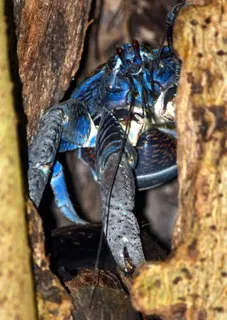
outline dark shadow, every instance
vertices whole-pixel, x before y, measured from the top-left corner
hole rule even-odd
[[[26,174],[28,166],[27,147],[26,130],[27,120],[24,111],[23,107],[22,90],[22,84],[20,80],[19,71],[19,67],[17,53],[17,47],[16,28],[14,20],[14,6],[12,0],[5,0],[5,6],[4,11],[6,18],[7,23],[8,45],[8,54],[10,66],[10,72],[11,78],[13,85],[13,93],[14,105],[17,118],[17,134],[19,145],[19,155],[21,160],[24,190],[26,190],[25,192],[27,195],[27,181]]]

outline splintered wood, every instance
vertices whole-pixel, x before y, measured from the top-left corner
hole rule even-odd
[[[148,264],[142,267],[135,278],[131,291],[132,301],[137,309],[146,314],[155,314],[166,320],[195,319],[227,320],[227,314],[227,76],[227,2],[217,0],[204,7],[194,6],[183,9],[176,22],[174,38],[174,45],[183,63],[177,98],[178,140],[179,189],[179,216],[173,240],[174,249],[170,258],[166,261],[159,264]]]

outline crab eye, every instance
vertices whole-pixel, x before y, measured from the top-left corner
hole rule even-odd
[[[139,50],[139,42],[137,40],[133,40],[132,45],[134,50],[138,52]]]
[[[121,47],[120,46],[116,46],[116,54],[120,57],[118,58],[123,58],[124,56],[124,49]]]

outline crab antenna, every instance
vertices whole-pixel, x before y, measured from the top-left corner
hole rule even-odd
[[[182,8],[186,5],[186,1],[183,1],[183,2],[176,4],[168,13],[166,17],[167,34],[167,38],[168,46],[170,47],[172,45],[173,31],[174,22],[175,22],[177,16]]]

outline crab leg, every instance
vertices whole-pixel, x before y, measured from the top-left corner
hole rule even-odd
[[[35,135],[29,148],[29,164],[28,177],[29,193],[31,198],[38,208],[40,203],[44,190],[50,174],[50,172],[55,160],[57,152],[64,152],[77,149],[77,148],[86,145],[91,147],[94,142],[94,138],[95,132],[92,131],[92,123],[85,105],[84,104],[73,99],[69,99],[68,101],[52,107],[44,114],[39,123],[39,129],[36,135]]]
[[[107,160],[101,183],[102,215],[103,214],[104,231],[111,251],[118,265],[126,271],[132,267],[132,265],[136,267],[145,260],[140,237],[140,229],[136,218],[133,213],[135,199],[135,184],[132,169],[129,165],[128,160],[125,154],[123,154],[114,181],[113,180],[113,176],[115,175],[116,165],[118,164],[119,154],[113,153]]]
[[[169,181],[177,176],[176,153],[176,145],[177,141],[173,131],[168,130],[163,132],[162,129],[152,128],[141,135],[137,144],[136,149],[138,153],[138,160],[137,165],[135,169],[135,174],[136,178],[137,186],[139,190],[143,190],[148,189],[152,187],[156,187],[165,183]]]
[[[34,137],[28,151],[29,162],[28,179],[29,193],[32,200],[33,200],[37,207],[39,206],[52,166],[56,156],[60,141],[63,129],[64,121],[63,123],[64,113],[61,107],[55,107],[47,111],[41,119],[39,123],[39,129],[37,133]]]
[[[97,155],[96,172],[98,172],[101,186],[101,193],[102,213],[104,228],[104,232],[106,236],[108,244],[117,264],[126,271],[133,266],[137,266],[145,260],[140,237],[140,229],[136,218],[133,213],[135,192],[135,181],[132,170],[136,157],[134,149],[128,141],[124,142],[125,136],[124,132],[118,121],[111,112],[106,111],[99,126],[99,130],[97,138],[96,151]]]
[[[85,221],[79,217],[75,210],[73,206],[70,198],[68,192],[64,175],[63,168],[59,161],[56,161],[56,162],[53,169],[53,173],[51,179],[51,186],[54,194],[55,200],[55,202],[57,206],[63,215],[69,220],[75,223],[80,224],[86,224],[86,221]]]

